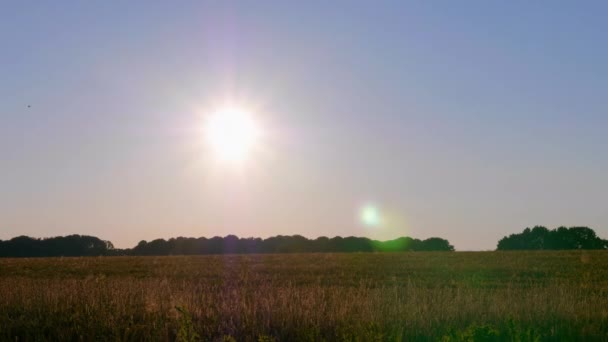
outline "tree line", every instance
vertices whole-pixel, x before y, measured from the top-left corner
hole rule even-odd
[[[38,239],[25,236],[19,236],[7,241],[0,240],[0,257],[42,257],[65,256],[93,256],[108,255],[110,251],[115,250],[113,244],[109,241],[105,241],[93,236],[69,235],[71,236],[55,237],[43,239]]]
[[[543,226],[536,226],[531,229],[529,228],[524,229],[522,233],[509,235],[500,240],[497,246],[497,250],[560,250],[583,249],[608,249],[608,240],[604,240],[598,237],[593,229],[586,227],[573,227],[567,228],[562,226],[555,229],[551,230]]]
[[[453,251],[454,247],[446,240],[437,237],[421,240],[408,237],[402,237],[394,240],[384,241],[371,240],[363,237],[320,237],[316,239],[308,239],[300,235],[271,237],[266,239],[256,238],[239,238],[233,235],[229,235],[225,237],[203,238],[186,238],[180,237],[167,240],[159,239],[150,242],[142,241],[136,246],[127,252],[131,255],[158,255],[181,254],[185,255],[198,254],[242,254],[265,253],[311,253],[334,252],[393,252],[416,251]]]
[[[70,236],[39,239],[25,236],[20,236],[7,241],[0,240],[0,257],[42,257],[65,256],[105,256],[188,255],[219,254],[287,253],[358,252],[393,252],[416,251],[451,251],[455,249],[447,240],[435,237],[423,240],[405,237],[387,241],[379,241],[361,237],[320,237],[316,239],[308,239],[300,235],[288,236],[276,236],[265,239],[257,238],[240,238],[234,235],[229,235],[225,237],[202,238],[188,238],[182,237],[167,239],[157,239],[149,242],[141,241],[135,247],[128,249],[116,249],[110,241],[105,241],[93,236],[70,235]]]
[[[423,240],[407,237],[384,241],[373,240],[363,237],[321,237],[314,239],[309,239],[300,235],[286,236],[276,236],[265,239],[257,238],[240,238],[234,235],[209,238],[190,238],[182,237],[167,239],[157,239],[149,242],[141,240],[134,248],[116,249],[112,243],[93,236],[79,235],[70,235],[43,239],[21,236],[5,241],[0,240],[0,257],[45,257],[68,256],[121,256],[233,254],[276,253],[313,253],[336,252],[344,253],[361,252],[449,251],[454,251],[454,247],[445,239],[434,237]],[[507,235],[498,242],[497,250],[560,250],[583,249],[608,249],[608,241],[598,237],[593,229],[586,227],[561,227],[551,230],[541,226],[524,229],[522,233]]]

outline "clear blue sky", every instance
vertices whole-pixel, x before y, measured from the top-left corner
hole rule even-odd
[[[448,239],[459,249],[494,249],[499,238],[529,226],[588,225],[608,239],[608,84],[607,3],[603,1],[416,1],[260,1],[159,2],[75,1],[45,2],[7,1],[0,3],[0,240],[23,234],[42,237],[75,233],[96,235],[124,248],[157,237],[226,235],[261,236],[302,234],[306,237],[352,235],[383,239],[406,235],[421,238],[440,236]],[[250,104],[271,138],[261,155],[249,159],[239,171],[211,161],[200,147],[200,120],[211,105],[225,100]],[[374,206],[383,224],[367,226],[357,218],[364,206]]]

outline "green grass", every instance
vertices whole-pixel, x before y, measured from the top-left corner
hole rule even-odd
[[[82,340],[287,341],[322,341],[424,340],[463,341],[493,340],[514,341],[561,340],[608,340],[608,252],[598,251],[558,252],[429,252],[370,254],[308,254],[225,256],[60,258],[40,259],[0,259],[0,340]]]

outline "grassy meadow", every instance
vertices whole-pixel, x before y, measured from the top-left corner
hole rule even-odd
[[[103,257],[27,259],[0,259],[0,340],[23,341],[63,340],[72,341],[119,340],[184,341],[382,341],[438,340],[451,341],[501,340],[507,341],[582,340],[608,340],[608,251],[561,251],[557,252],[436,252],[331,254],[237,255],[152,257]]]

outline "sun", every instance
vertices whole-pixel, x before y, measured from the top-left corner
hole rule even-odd
[[[245,161],[249,156],[256,145],[260,136],[260,130],[253,116],[249,111],[238,108],[230,107],[218,110],[211,114],[207,119],[204,132],[205,138],[213,153],[220,159],[224,161],[237,163]]]

